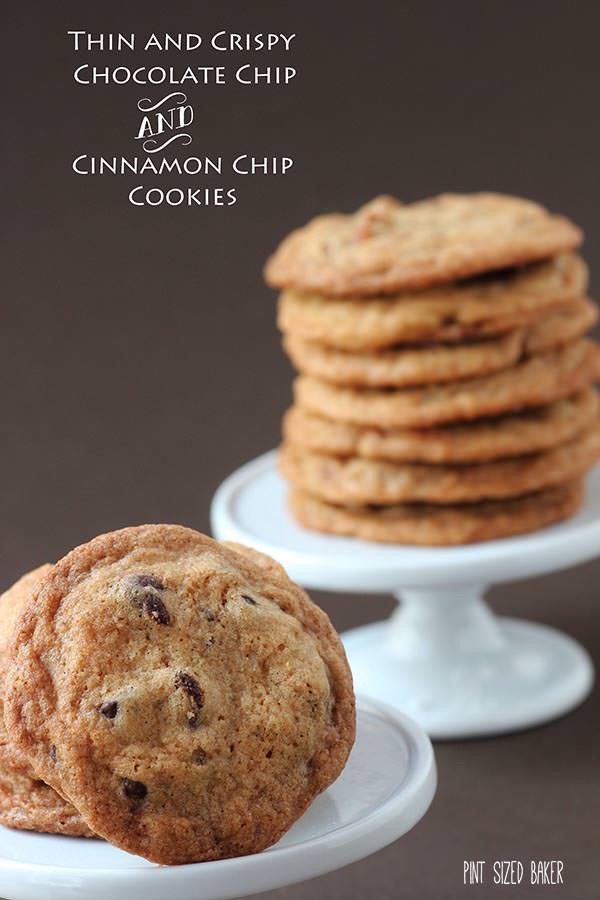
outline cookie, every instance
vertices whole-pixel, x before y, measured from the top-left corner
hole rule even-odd
[[[286,571],[282,565],[271,557],[246,545],[231,541],[222,541],[221,545],[245,557],[257,566],[265,571],[270,575],[274,577],[285,581],[289,580]]]
[[[278,308],[278,326],[284,332],[342,350],[361,351],[377,350],[403,343],[447,343],[502,334],[537,320],[555,307],[578,299],[586,290],[588,277],[586,265],[580,257],[568,253],[542,263],[465,282],[381,299],[350,299],[336,300],[313,294],[285,291],[280,298]]]
[[[592,467],[600,457],[600,425],[597,421],[572,441],[538,454],[510,459],[469,465],[443,465],[394,463],[356,458],[342,459],[312,452],[293,445],[283,445],[279,458],[281,472],[293,485],[310,494],[334,504],[369,504],[386,505],[404,502],[424,502],[446,504],[515,497],[531,493],[577,478]]]
[[[561,346],[580,337],[594,325],[597,319],[597,307],[585,298],[572,302],[549,313],[548,317],[526,328],[517,329],[499,337],[465,344],[443,345],[390,349],[378,352],[363,353],[335,350],[323,344],[290,335],[284,335],[284,347],[295,368],[301,372],[334,384],[369,387],[404,387],[453,381],[488,374],[508,368],[527,356]]]
[[[53,567],[26,608],[14,638],[5,699],[5,721],[10,738],[28,757],[38,776],[71,799],[91,829],[123,849],[164,864],[196,862],[257,852],[274,843],[342,770],[354,739],[355,717],[351,677],[342,646],[326,615],[276,566],[263,565],[192,530],[170,525],[148,525],[103,535],[72,551]]]
[[[390,197],[378,197],[350,215],[336,214],[318,217],[286,237],[264,268],[269,285],[337,296],[385,294],[401,290],[420,289],[489,271],[543,259],[578,247],[582,240],[581,231],[566,218],[552,214],[536,203],[515,197],[493,193],[447,194],[405,205]]]
[[[4,735],[0,734],[0,824],[11,828],[76,837],[95,837],[93,833],[86,825],[73,805],[64,799],[46,783],[29,775],[20,775],[11,763],[6,764],[5,755],[1,747]],[[1,733],[4,728],[0,726]]]
[[[13,585],[0,595],[0,662],[7,651],[9,642],[16,623],[27,601],[42,577],[48,573],[52,568],[51,564],[44,564],[24,574]]]
[[[525,341],[525,355],[532,356],[574,341],[583,335],[598,323],[599,311],[597,305],[588,299],[581,298],[571,303],[561,305],[529,327]]]
[[[451,546],[492,540],[534,531],[573,516],[581,505],[583,494],[581,481],[554,487],[522,498],[452,506],[443,506],[424,504],[407,504],[386,507],[334,506],[298,490],[292,490],[289,499],[291,511],[300,524],[309,529],[376,542],[429,546]]]
[[[306,410],[333,420],[353,424],[383,428],[426,428],[441,424],[478,419],[545,404],[578,391],[600,378],[600,347],[589,340],[579,340],[562,348],[532,357],[511,368],[483,377],[420,388],[389,390],[360,389],[336,386],[308,376],[299,376],[294,383],[295,404]]]
[[[313,414],[294,406],[287,411],[283,421],[283,434],[286,441],[313,451],[340,457],[355,457],[396,462],[459,463],[479,462],[540,452],[572,439],[599,415],[598,393],[591,387],[577,393],[543,407],[494,419],[488,419],[467,424],[420,430],[400,429],[383,430],[373,427],[362,427],[334,421]]]
[[[25,756],[10,743],[4,727],[3,714],[3,681],[6,662],[6,649],[9,638],[22,610],[41,578],[51,570],[51,566],[46,564],[26,574],[0,596],[0,824],[15,828],[75,836],[93,836],[75,808],[44,782],[36,778]]]

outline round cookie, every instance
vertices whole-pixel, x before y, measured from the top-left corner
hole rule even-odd
[[[403,387],[458,380],[494,372],[513,365],[522,356],[525,330],[516,330],[492,340],[468,344],[429,346],[407,349],[384,350],[379,352],[362,353],[336,350],[325,345],[288,334],[284,335],[283,346],[293,365],[297,371],[332,384],[355,387]]]
[[[354,739],[355,717],[351,676],[342,646],[326,615],[278,567],[261,564],[188,528],[168,525],[147,525],[102,535],[72,551],[51,569],[24,612],[14,639],[4,717],[10,738],[27,754],[38,776],[72,800],[90,827],[115,845],[159,863],[174,864],[229,857],[259,851],[275,842],[342,770]]]
[[[26,603],[43,576],[47,574],[52,568],[51,564],[46,563],[24,574],[10,587],[0,595],[0,660],[2,660],[8,649],[9,642],[16,623]]]
[[[270,285],[339,296],[385,294],[401,290],[420,289],[489,271],[546,258],[579,246],[582,240],[581,231],[566,218],[551,214],[537,203],[506,195],[484,192],[469,194],[447,194],[405,205],[388,196],[377,197],[351,215],[335,214],[318,217],[286,237],[265,266],[265,278]]]
[[[540,319],[528,328],[525,343],[525,354],[531,356],[566,344],[575,340],[583,335],[598,323],[599,311],[595,303],[584,297],[574,301],[555,308],[546,316]]]
[[[589,300],[580,299],[550,312],[547,318],[495,338],[462,344],[389,349],[378,352],[362,353],[336,350],[320,343],[284,334],[283,345],[295,368],[301,372],[334,384],[369,387],[403,387],[454,381],[483,375],[508,368],[528,356],[561,346],[580,337],[594,325],[597,319],[597,309]]]
[[[597,417],[599,405],[597,392],[591,387],[543,407],[494,419],[422,430],[400,429],[381,430],[375,427],[363,427],[330,420],[293,406],[286,412],[283,422],[283,434],[286,441],[313,451],[340,457],[357,457],[402,462],[453,463],[479,462],[540,452],[572,439]]]
[[[589,340],[579,340],[559,349],[534,356],[506,370],[478,378],[419,388],[392,390],[376,390],[342,387],[324,382],[309,376],[299,376],[294,383],[295,404],[308,411],[335,421],[381,428],[426,428],[441,424],[479,419],[548,403],[582,389],[600,378],[600,347]]]
[[[377,542],[427,546],[452,546],[491,540],[534,531],[570,517],[576,513],[582,502],[583,493],[581,481],[577,481],[548,489],[526,497],[459,506],[440,506],[425,504],[408,504],[386,507],[334,506],[317,499],[302,491],[292,489],[289,499],[290,509],[300,524],[309,529]]]
[[[3,683],[7,643],[21,612],[41,578],[51,570],[51,565],[45,564],[21,577],[15,584],[0,596],[0,824],[14,828],[74,836],[93,836],[75,808],[44,782],[36,778],[25,756],[10,743],[4,726],[3,713]]]
[[[552,309],[581,298],[587,286],[587,267],[579,256],[568,254],[530,266],[464,282],[396,296],[370,299],[362,298],[337,300],[317,295],[287,291],[282,293],[278,306],[278,325],[281,331],[342,350],[359,351],[377,350],[403,343],[448,343],[502,334],[538,320]]]
[[[29,775],[20,775],[12,763],[6,764],[4,752],[0,747],[0,824],[11,828],[76,837],[95,837],[72,804],[62,798],[57,792],[44,782]]]
[[[286,581],[289,580],[285,569],[281,564],[271,557],[246,545],[231,541],[222,541],[221,545],[246,558],[273,577]]]
[[[442,465],[395,463],[354,458],[344,460],[308,451],[293,445],[284,445],[280,452],[280,466],[282,473],[293,485],[310,494],[334,504],[369,504],[386,505],[404,502],[425,502],[447,504],[516,497],[535,492],[554,485],[574,480],[592,467],[600,457],[600,424],[596,422],[573,440],[547,451],[530,456],[469,465]]]

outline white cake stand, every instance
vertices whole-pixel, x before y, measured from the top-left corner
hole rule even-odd
[[[370,855],[409,831],[427,811],[436,790],[436,771],[431,743],[419,728],[395,710],[367,700],[359,700],[356,742],[342,775],[310,808],[277,845],[262,853],[229,860],[173,867],[159,867],[98,840],[78,839],[16,831],[0,827],[0,896],[10,900],[122,900],[142,897],[146,900],[223,900],[281,887],[331,871]]]
[[[243,466],[223,483],[215,495],[212,508],[212,530],[218,538],[247,543],[279,560],[293,578],[308,588],[342,591],[394,593],[402,603],[389,620],[358,628],[343,635],[357,690],[390,704],[408,714],[436,738],[455,738],[506,732],[532,726],[564,714],[583,700],[593,683],[593,667],[585,649],[564,634],[538,624],[495,616],[481,598],[489,585],[554,571],[600,556],[600,466],[588,478],[586,503],[578,515],[569,521],[528,535],[455,548],[423,548],[381,544],[320,534],[300,528],[286,511],[286,487],[276,470],[276,455],[272,451]]]

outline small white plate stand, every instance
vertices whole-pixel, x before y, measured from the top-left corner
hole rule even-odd
[[[273,450],[240,468],[221,484],[212,504],[212,527],[216,538],[249,544],[281,561],[292,578],[308,588],[348,592],[393,593],[401,603],[389,620],[357,628],[343,635],[357,690],[400,709],[421,725],[433,738],[451,739],[515,731],[556,718],[578,705],[591,690],[594,672],[589,656],[577,642],[563,634],[540,624],[495,616],[482,598],[489,585],[552,572],[600,556],[600,465],[588,476],[585,506],[573,519],[528,535],[454,548],[424,548],[368,542],[310,532],[294,523],[286,507],[286,487],[276,470],[276,454]]]
[[[281,887],[329,872],[370,855],[405,834],[420,820],[430,806],[436,787],[436,770],[431,744],[419,727],[392,708],[359,697],[356,742],[343,773],[333,785],[315,800],[309,809],[277,845],[261,853],[235,859],[163,868],[124,852],[100,840],[70,838],[16,831],[0,827],[0,896],[9,900],[128,900],[225,900]]]

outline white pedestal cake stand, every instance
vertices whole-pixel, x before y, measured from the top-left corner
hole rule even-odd
[[[0,897],[13,900],[124,900],[139,897],[149,900],[224,900],[285,886],[325,873],[370,855],[409,831],[427,811],[436,789],[436,771],[431,743],[419,728],[393,709],[359,697],[356,742],[342,775],[309,809],[278,844],[262,853],[235,859],[172,867],[159,867],[101,841],[29,833],[0,827]]]
[[[436,738],[457,738],[506,732],[533,726],[566,713],[584,699],[593,684],[593,666],[585,650],[568,636],[539,624],[495,616],[481,598],[489,585],[554,571],[600,556],[600,466],[588,478],[585,506],[573,520],[528,535],[455,548],[424,548],[381,544],[320,534],[300,528],[286,511],[286,487],[276,470],[276,454],[271,451],[239,469],[222,484],[213,499],[212,527],[216,537],[249,544],[279,560],[293,578],[308,588],[353,592],[390,592],[402,602],[390,620],[355,629],[343,635],[357,690],[401,709]]]

